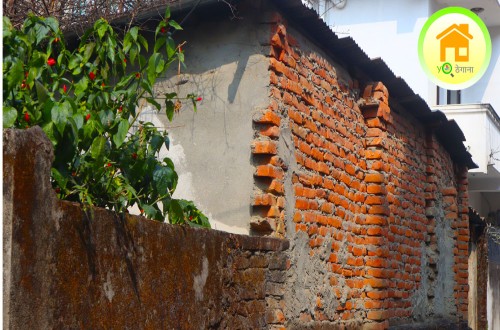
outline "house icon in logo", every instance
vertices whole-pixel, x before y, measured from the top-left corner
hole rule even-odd
[[[446,56],[448,48],[449,49],[454,51],[455,61],[458,62],[469,62],[469,40],[473,39],[473,37],[469,32],[469,24],[453,24],[436,36],[436,39],[440,39],[440,61],[442,62],[446,61]]]

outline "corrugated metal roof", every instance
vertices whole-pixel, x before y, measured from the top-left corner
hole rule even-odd
[[[445,115],[440,111],[433,111],[423,99],[411,89],[404,79],[395,75],[381,58],[370,59],[351,37],[339,38],[317,14],[314,10],[307,7],[299,0],[272,0],[284,13],[288,20],[301,27],[301,31],[314,40],[331,56],[350,71],[356,73],[360,70],[374,81],[381,81],[388,89],[391,98],[390,102],[396,102],[424,124],[432,124],[436,129],[436,135],[456,163],[464,165],[470,169],[479,167],[473,162],[471,154],[466,149],[463,143],[465,136],[455,121],[448,121]]]

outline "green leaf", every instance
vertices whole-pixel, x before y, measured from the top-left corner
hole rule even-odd
[[[156,190],[159,195],[170,195],[170,189],[173,187],[177,180],[177,175],[172,169],[168,167],[164,167],[157,165],[153,173],[153,181],[155,185]]]
[[[78,113],[77,113],[73,115],[73,118],[75,122],[77,129],[79,130],[83,127],[84,123],[84,119],[82,114]]]
[[[71,129],[72,134],[73,134],[71,142],[76,146],[77,146],[79,141],[78,128],[77,124],[73,117],[68,117],[68,123]]]
[[[123,143],[126,137],[127,133],[129,129],[129,123],[127,120],[123,119],[119,122],[117,134],[113,135],[113,141],[115,144],[118,149]]]
[[[54,123],[50,122],[48,123],[42,127],[42,129],[45,133],[49,139],[52,143],[54,147],[56,147],[58,143],[57,133],[55,132]]]
[[[162,73],[163,73],[163,72],[165,68],[165,62],[161,56],[160,56],[159,60],[156,66],[156,74],[158,75]]]
[[[147,52],[148,50],[148,43],[146,39],[141,35],[138,35],[138,40],[142,45]]]
[[[8,106],[4,106],[3,111],[3,127],[5,128],[9,128],[13,126],[17,118],[17,111],[15,108]]]
[[[83,63],[87,63],[92,55],[96,45],[94,42],[92,42],[85,45],[84,53],[83,57],[81,61]]]
[[[20,85],[24,77],[23,63],[19,60],[16,60],[14,64],[9,70],[7,74],[7,81],[9,82],[10,88],[15,88],[19,85]],[[4,69],[5,71],[5,66]]]
[[[166,99],[165,101],[166,109],[166,114],[169,121],[172,121],[174,115],[175,105],[170,99]]]
[[[126,87],[130,81],[131,79],[135,78],[135,74],[130,74],[126,76],[121,78],[121,80],[116,84],[115,88],[116,90],[120,90]]]
[[[149,97],[145,99],[148,100],[146,101],[153,105],[159,110],[161,110],[161,105],[153,98]]]
[[[135,63],[135,60],[138,53],[138,50],[136,46],[133,46],[130,50],[130,60],[132,65],[136,64]]]
[[[58,33],[59,31],[59,24],[57,20],[53,17],[46,17],[45,19],[45,23],[53,32]],[[62,36],[58,35],[56,35],[60,38]]]
[[[151,95],[153,94],[152,86],[149,81],[150,80],[143,80],[145,79],[141,80],[141,84],[140,85],[145,91]]]
[[[81,60],[81,56],[78,54],[76,54],[71,57],[69,62],[68,64],[68,68],[71,70],[79,66]]]
[[[156,79],[156,66],[158,65],[160,57],[160,55],[159,53],[155,53],[149,58],[147,71],[148,75],[148,80],[151,85],[153,85]]]
[[[108,47],[107,48],[107,56],[109,60],[113,63],[115,62],[116,53],[115,50],[115,46],[114,46],[110,43]]]
[[[84,139],[90,142],[89,140],[92,139],[98,129],[97,125],[97,121],[90,119],[83,127],[84,135]]]
[[[182,27],[176,22],[172,20],[171,19],[168,23],[170,26],[177,30],[182,30]]]
[[[138,41],[137,40],[139,29],[137,26],[133,26],[135,27],[132,27],[128,33],[129,33],[134,41]]]
[[[157,217],[157,211],[153,206],[146,204],[142,204],[141,207],[147,217],[154,219]]]
[[[87,77],[82,77],[75,85],[75,95],[79,98],[84,96],[84,92],[87,90],[89,81]]]
[[[166,42],[166,38],[164,37],[160,37],[155,41],[154,50],[155,53],[159,51],[165,44]]]
[[[171,15],[170,8],[171,7],[167,6],[165,14],[165,18],[168,19],[169,19]]]
[[[5,16],[3,16],[3,37],[4,39],[10,37],[12,33],[11,34],[12,26],[9,18]]]
[[[69,114],[68,104],[63,103],[62,105],[56,105],[52,108],[51,113],[51,118],[57,129],[60,134],[63,135]]]
[[[167,149],[168,150],[169,150],[170,144],[170,140],[167,134],[166,136],[165,134],[164,138],[164,142],[165,146]]]
[[[60,188],[65,189],[67,185],[68,179],[68,178],[61,174],[56,168],[52,167],[51,170],[52,177]]]
[[[153,152],[155,153],[159,151],[164,142],[163,136],[159,134],[155,134],[151,137],[150,141],[150,145],[152,149]]]
[[[114,121],[115,115],[112,111],[107,109],[99,112],[99,116],[101,123],[104,127],[109,127]]]
[[[44,103],[47,99],[49,97],[48,92],[44,85],[43,85],[38,81],[36,81],[35,84],[38,100],[42,103]]]
[[[101,159],[104,157],[104,153],[106,140],[103,136],[97,136],[93,141],[90,149],[90,153],[92,157],[93,158],[97,160],[97,159]]]
[[[169,59],[173,57],[176,51],[176,46],[174,40],[170,37],[168,37],[167,40],[166,44],[166,48],[167,56]]]
[[[105,34],[108,29],[108,27],[107,23],[103,20],[101,19],[96,22],[96,25],[98,25],[97,30],[100,39],[102,39],[103,38]]]
[[[173,199],[170,203],[169,208],[169,222],[173,224],[184,223],[184,213],[178,201],[178,200]]]
[[[126,55],[130,49],[132,45],[132,37],[130,33],[127,33],[123,41],[123,51]]]
[[[48,27],[40,24],[35,25],[36,42],[38,45],[47,35],[50,30]]]

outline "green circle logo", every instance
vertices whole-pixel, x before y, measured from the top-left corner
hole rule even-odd
[[[451,64],[447,62],[442,65],[442,69],[443,73],[448,74],[450,74],[451,73],[453,68]]]
[[[418,44],[418,51],[420,63],[430,80],[440,87],[451,90],[463,89],[471,86],[483,76],[489,64],[491,56],[491,41],[489,33],[483,21],[474,13],[467,9],[459,7],[448,7],[433,14],[425,23],[420,34]]]

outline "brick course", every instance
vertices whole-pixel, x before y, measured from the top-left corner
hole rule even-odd
[[[62,202],[64,213],[44,217],[22,236],[12,237],[40,267],[33,270],[24,262],[25,275],[12,278],[31,283],[47,269],[55,269],[49,281],[37,280],[50,295],[40,296],[37,292],[24,292],[24,285],[12,286],[11,321],[26,325],[44,322],[51,327],[77,327],[85,322],[92,327],[135,327],[145,324],[153,328],[172,326],[178,328],[248,328],[381,329],[446,318],[446,324],[455,324],[467,317],[467,252],[469,236],[466,168],[455,163],[436,136],[437,123],[419,121],[394,98],[384,83],[371,81],[363,72],[351,77],[346,72],[360,72],[363,68],[346,68],[335,62],[319,48],[307,42],[278,13],[263,12],[262,19],[267,32],[260,46],[268,56],[269,102],[252,113],[254,139],[246,145],[251,148],[255,188],[249,199],[252,211],[250,226],[253,234],[287,238],[290,242],[273,238],[248,237],[146,222],[132,216],[118,222],[108,211],[96,210],[97,220],[87,229],[84,215],[76,205]],[[202,300],[192,278],[202,278],[204,256],[209,262]],[[109,300],[102,291],[109,287],[108,270],[114,287],[121,287],[113,297],[113,310],[106,309]],[[107,237],[130,238],[135,245],[117,244]],[[28,248],[33,237],[37,237],[38,251]],[[46,267],[42,264],[50,249],[52,263]],[[37,303],[53,296],[52,305]],[[31,209],[17,207],[16,212],[25,214]],[[171,311],[164,315],[152,315],[156,310]],[[268,2],[262,2],[263,9],[270,9]],[[89,287],[89,274],[94,276]]]
[[[298,323],[353,325],[361,320],[365,327],[371,329],[386,328],[391,324],[401,324],[433,316],[432,310],[415,312],[415,295],[422,293],[428,304],[433,307],[433,292],[439,271],[435,258],[450,258],[453,270],[450,281],[453,304],[446,312],[448,317],[458,320],[466,318],[467,306],[467,261],[468,233],[466,168],[456,165],[434,135],[431,127],[424,125],[403,109],[393,112],[389,90],[380,82],[345,82],[345,77],[339,78],[331,62],[316,52],[301,48],[296,38],[287,34],[287,23],[276,13],[271,28],[269,65],[270,77],[270,104],[262,116],[255,119],[256,137],[253,154],[279,155],[280,132],[290,128],[297,168],[281,163],[279,169],[270,163],[258,166],[255,173],[256,183],[265,183],[270,176],[273,180],[268,188],[255,194],[253,206],[261,206],[256,201],[266,196],[268,212],[258,220],[270,224],[272,235],[294,239],[293,232],[305,232],[308,236],[311,257],[320,251],[328,238],[333,238],[329,255],[324,261],[324,267],[329,270],[329,283],[339,299],[339,305],[333,313],[327,313],[323,307],[325,303],[319,291],[315,308],[304,309]],[[453,237],[453,247],[447,250],[437,245],[436,220],[448,227]],[[282,187],[286,176],[292,176],[293,195],[284,189],[274,192],[273,185]],[[294,210],[288,210],[277,199],[295,198]],[[266,166],[279,174],[273,176],[259,169]],[[292,221],[285,222],[287,212],[293,213]],[[359,85],[364,85],[362,92],[357,92]]]

